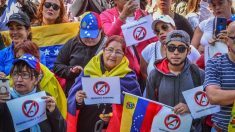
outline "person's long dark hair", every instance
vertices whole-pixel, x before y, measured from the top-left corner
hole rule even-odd
[[[22,7],[20,8],[23,12],[27,14],[30,19],[30,22],[35,22],[33,21],[37,20],[37,8],[36,4],[35,4],[29,0],[30,1],[24,1],[26,2],[22,3]]]

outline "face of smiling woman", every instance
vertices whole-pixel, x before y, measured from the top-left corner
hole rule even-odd
[[[116,41],[111,41],[113,42],[110,42],[108,46],[104,49],[103,57],[104,63],[105,68],[109,71],[111,70],[121,62],[123,57],[124,57],[124,52],[122,48],[122,44],[121,43]]]
[[[26,27],[16,22],[11,22],[9,25],[9,34],[11,38],[15,45],[16,44],[23,42],[25,39],[26,41],[30,33],[30,29],[26,29]]]

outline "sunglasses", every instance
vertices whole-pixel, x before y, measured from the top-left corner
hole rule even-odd
[[[57,11],[58,10],[60,9],[60,6],[54,3],[48,2],[46,2],[45,1],[44,6],[49,9],[52,5],[53,10]]]
[[[161,29],[156,28],[155,31],[154,29],[155,34],[159,35],[162,28],[163,31],[167,31],[169,28],[170,27],[166,24],[163,24],[161,27]]]
[[[177,49],[179,53],[184,53],[188,47],[181,45],[180,46],[168,45],[167,48],[169,52],[173,52]]]

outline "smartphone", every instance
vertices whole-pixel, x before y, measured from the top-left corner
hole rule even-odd
[[[217,17],[216,20],[215,26],[216,24],[215,31],[215,36],[217,36],[222,30],[226,30],[227,24],[227,20],[228,19],[224,18]]]
[[[10,91],[10,83],[9,79],[0,79],[0,93],[3,94],[11,92]],[[9,96],[3,99],[10,99],[10,93]]]

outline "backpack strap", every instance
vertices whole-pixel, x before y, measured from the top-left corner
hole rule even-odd
[[[157,101],[159,97],[159,88],[161,83],[162,77],[163,79],[163,74],[161,73],[157,70],[156,69],[157,73],[156,76],[157,74],[155,81],[156,79],[155,88],[155,96],[157,97]]]
[[[199,67],[194,64],[190,64],[190,70],[193,82],[194,86],[197,87],[202,85],[201,77],[200,70],[201,69],[197,68]]]
[[[146,97],[152,100],[158,101],[159,93],[158,95],[159,91],[159,87],[163,76],[164,75],[157,70],[155,69],[151,71],[148,77],[146,85]]]
[[[138,62],[139,65],[140,63],[140,58],[137,50],[135,46],[135,45],[130,46],[132,47],[136,58],[137,58]]]
[[[147,86],[148,87],[149,83],[153,83],[154,82],[153,86],[151,86],[148,88],[154,88],[154,91],[152,91],[151,89],[149,90],[153,92],[154,92],[154,96],[156,97],[152,97],[152,92],[151,94],[150,92],[148,96],[148,91],[147,92],[147,98],[151,98],[150,99],[158,101],[159,93],[159,88],[161,83],[162,77],[163,79],[163,74],[158,71],[159,70],[154,69],[154,74],[152,73],[153,71],[151,71],[150,76],[152,77],[147,79],[149,80],[146,81],[148,81]],[[197,87],[202,85],[201,79],[200,70],[195,64],[190,64],[190,71],[192,78],[194,86]]]

